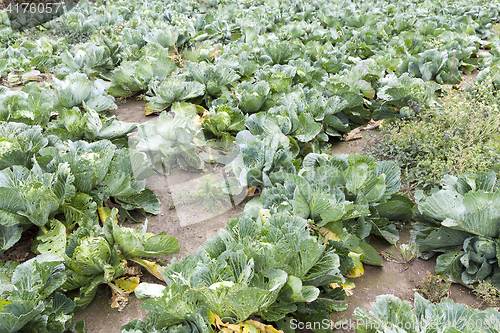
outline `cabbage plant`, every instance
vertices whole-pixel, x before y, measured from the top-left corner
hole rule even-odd
[[[264,81],[259,81],[253,84],[247,81],[245,81],[238,85],[235,91],[235,95],[239,102],[239,106],[241,110],[245,113],[254,113],[259,111],[263,106],[270,91],[270,86],[268,82]]]
[[[174,72],[178,68],[167,58],[143,57],[137,61],[125,61],[121,63],[121,65],[114,70],[111,84],[106,91],[113,96],[120,97],[129,97],[147,90],[149,82],[153,79],[163,80]]]
[[[437,254],[436,269],[436,274],[448,274],[469,284],[484,280],[496,286],[500,286],[500,270],[497,249],[499,243],[500,217],[500,194],[496,186],[496,176],[494,172],[475,174],[463,174],[457,177],[446,175],[442,181],[442,189],[427,196],[421,196],[413,218],[418,222],[416,229],[416,241],[422,258],[427,259]]]
[[[63,243],[65,263],[67,267],[68,277],[61,288],[66,291],[78,289],[79,293],[74,298],[77,310],[86,307],[93,299],[99,285],[106,284],[115,287],[116,280],[127,270],[127,261],[131,260],[143,266],[159,277],[155,264],[140,258],[176,253],[179,251],[177,239],[164,233],[154,235],[146,232],[147,222],[142,230],[137,230],[118,226],[116,216],[118,212],[115,208],[110,212],[105,212],[102,207],[101,219],[105,222],[103,227],[96,225],[91,228],[79,228],[68,237],[64,234],[60,235],[58,241]],[[51,253],[55,248],[51,248],[47,253]]]
[[[61,107],[68,108],[82,105],[84,101],[88,107],[98,112],[117,108],[113,97],[108,95],[105,91],[106,85],[104,81],[100,79],[93,81],[88,78],[87,75],[77,72],[70,74],[63,80],[54,79],[53,87],[57,98]]]
[[[178,75],[176,76],[170,76],[161,81],[155,80],[150,81],[149,86],[148,95],[144,98],[149,101],[146,107],[146,115],[154,113],[159,113],[169,107],[175,102],[184,101],[205,95],[205,86],[199,82],[188,81],[185,75]]]
[[[151,297],[143,306],[151,311],[145,320],[135,320],[122,327],[122,332],[145,332],[173,329],[209,331],[214,323],[214,314],[229,323],[240,324],[251,316],[257,316],[269,322],[288,321],[295,316],[299,316],[305,320],[323,320],[329,318],[329,312],[344,310],[346,305],[344,301],[345,295],[342,288],[331,289],[327,284],[334,283],[342,283],[344,279],[339,269],[341,264],[336,248],[331,244],[323,245],[322,241],[309,233],[306,220],[288,213],[270,214],[265,210],[254,207],[227,223],[226,228],[219,231],[219,235],[207,240],[197,253],[177,261],[173,259],[170,265],[159,270],[168,286],[158,295],[158,288],[152,285],[140,285],[137,290],[139,297],[148,295]]]
[[[72,323],[72,314],[75,308],[75,303],[58,291],[65,282],[67,277],[63,258],[53,255],[41,255],[20,264],[15,268],[11,265],[0,265],[0,331],[5,333],[26,332],[47,332],[62,333],[69,329]]]

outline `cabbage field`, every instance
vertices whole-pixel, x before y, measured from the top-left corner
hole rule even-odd
[[[332,154],[332,144],[350,139],[380,126],[407,124],[443,111],[441,97],[463,89],[460,85],[465,75],[478,77],[468,88],[469,97],[487,93],[494,102],[500,88],[500,2],[477,0],[364,0],[108,0],[59,2],[7,0],[0,3],[0,332],[86,332],[88,323],[76,319],[102,290],[111,290],[113,312],[126,308],[130,297],[141,300],[145,315],[121,321],[117,328],[101,327],[99,332],[146,333],[160,332],[179,333],[290,333],[295,331],[332,332],[500,332],[500,313],[494,308],[476,309],[445,299],[435,304],[416,293],[412,303],[390,295],[379,295],[370,308],[357,308],[353,314],[358,327],[343,328],[342,314],[350,305],[349,295],[364,292],[353,287],[368,266],[384,266],[387,257],[370,244],[373,240],[399,246],[401,228],[412,228],[411,245],[420,259],[435,258],[435,272],[469,287],[484,282],[500,290],[500,191],[497,184],[498,168],[446,174],[432,190],[407,185],[399,161],[378,159],[369,154]],[[496,103],[478,111],[486,122],[498,109]],[[119,110],[132,102],[141,107],[127,119]],[[206,224],[206,220],[223,217],[223,229]],[[177,213],[177,221],[163,217],[170,209]],[[189,250],[182,243],[195,244],[197,238],[202,246]],[[498,137],[498,128],[489,129]]]

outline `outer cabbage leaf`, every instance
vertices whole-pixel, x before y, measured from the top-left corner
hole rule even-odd
[[[99,112],[117,108],[113,98],[105,93],[106,84],[100,79],[93,81],[89,80],[85,74],[78,73],[74,73],[67,76],[63,82],[54,78],[54,85],[55,93],[61,106],[66,108],[70,108],[81,105],[85,102],[89,108]]]
[[[496,182],[496,175],[494,171],[489,171],[491,172],[485,173],[472,174],[466,173],[462,174],[457,177],[449,175],[444,176],[442,180],[443,189],[455,191],[463,195],[470,191],[475,192],[481,190],[488,192],[493,192]]]
[[[1,213],[3,216],[3,225],[10,226],[17,224],[23,224],[27,219],[32,223],[38,226],[42,226],[46,224],[50,215],[55,212],[64,201],[73,197],[75,193],[75,189],[72,183],[74,178],[67,163],[63,163],[57,166],[57,171],[53,174],[43,173],[39,166],[35,165],[31,171],[24,167],[16,166],[0,171],[0,194],[6,199],[2,201]]]
[[[0,122],[0,169],[1,169],[15,165],[20,165],[28,168],[32,167],[31,157],[48,144],[48,140],[43,135],[41,126],[28,126],[20,123],[12,122]]]
[[[175,102],[189,100],[204,95],[206,87],[198,82],[191,82],[187,81],[185,76],[171,76],[161,82],[154,80],[149,83],[148,96],[144,97],[149,101],[146,107],[146,114],[158,113],[164,110],[170,106]]]
[[[86,227],[90,227],[97,224],[98,219],[97,214],[97,204],[94,200],[90,195],[84,193],[78,192],[74,197],[69,200],[66,200],[58,209],[64,214],[65,218],[65,225],[72,228],[77,222],[79,226]]]
[[[113,233],[113,237],[118,246],[119,249],[125,258],[140,257],[151,257],[161,255],[168,255],[179,252],[178,241],[175,237],[166,235],[166,233],[161,233],[157,235],[153,235],[149,233],[146,233],[147,223],[146,223],[142,231],[130,228],[120,227],[114,223],[112,227]]]
[[[92,143],[88,143],[84,141],[68,142],[58,148],[59,152],[54,159],[59,162],[67,162],[75,179],[74,184],[77,190],[84,192],[89,192],[102,182],[107,173],[116,148],[109,140],[102,140]]]
[[[160,210],[160,204],[158,196],[153,192],[145,188],[145,182],[136,180],[129,151],[125,149],[121,149],[116,152],[114,157],[110,164],[108,172],[99,186],[101,193],[115,198],[116,202],[121,204],[123,208],[127,210],[140,209],[153,214],[159,214]]]
[[[252,85],[250,82],[244,81],[238,86],[235,91],[235,95],[239,102],[239,106],[241,110],[245,113],[254,113],[259,111],[263,106],[270,91],[270,85],[265,81],[259,81]]]
[[[21,237],[22,232],[22,228],[18,225],[8,226],[0,225],[0,254],[2,254],[7,250],[13,246]]]

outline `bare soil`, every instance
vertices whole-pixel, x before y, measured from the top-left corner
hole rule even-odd
[[[118,105],[118,109],[111,112],[117,116],[121,121],[127,122],[142,123],[150,121],[156,122],[157,116],[153,115],[147,116],[145,114],[145,107],[147,102],[143,100],[138,100],[134,99],[130,100],[119,100],[119,99],[114,102]]]
[[[349,154],[347,155],[354,154],[364,154],[363,148],[369,145],[374,143],[382,134],[378,129],[373,129],[375,130],[365,131],[361,132],[363,138],[350,141],[337,141],[332,144],[331,153],[334,154]]]
[[[467,88],[469,85],[473,83],[477,76],[479,72],[476,68],[471,74],[465,75],[467,74],[462,75],[463,79],[460,83],[459,86],[463,89]]]
[[[24,262],[36,256],[31,251],[31,246],[34,240],[37,235],[37,230],[35,227],[27,230],[23,233],[20,240],[14,246],[3,253],[0,257],[0,261],[12,261],[20,263]]]

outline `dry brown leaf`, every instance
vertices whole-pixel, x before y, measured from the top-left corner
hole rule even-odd
[[[138,266],[128,266],[123,275],[132,276],[138,276],[138,277],[142,276],[142,271],[140,267]]]
[[[132,277],[124,277],[117,279],[110,283],[107,284],[112,288],[111,308],[117,308],[121,312],[128,303],[129,294],[132,293],[139,284],[140,279],[137,275]]]
[[[368,123],[368,124],[364,126],[360,126],[343,135],[344,142],[345,141],[350,141],[363,138],[363,136],[360,131],[366,131],[374,129],[380,126],[385,123],[385,119],[380,120],[375,122],[372,118]]]
[[[235,324],[223,323],[219,316],[216,314],[212,313],[211,317],[212,325],[216,326],[221,332],[228,333],[250,333],[253,327],[261,333],[285,333],[281,330],[278,330],[271,325],[266,325],[258,321],[254,320],[247,320],[239,324]]]
[[[111,308],[116,308],[119,312],[123,311],[123,310],[128,303],[129,298],[128,295],[121,294],[112,289]]]

